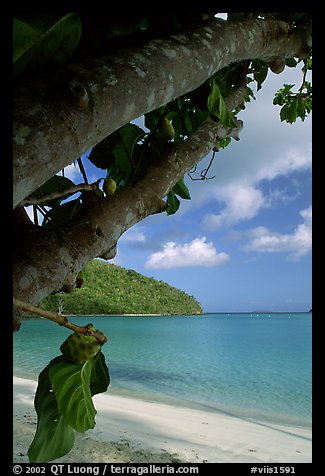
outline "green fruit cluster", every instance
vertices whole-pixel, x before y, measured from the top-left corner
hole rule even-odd
[[[69,335],[67,339],[61,344],[60,349],[64,357],[68,360],[78,364],[83,363],[89,359],[93,357],[100,351],[101,347],[100,343],[94,336],[88,335],[83,334],[79,332],[75,332]],[[86,327],[92,330],[96,330],[95,329],[92,324],[88,324]]]

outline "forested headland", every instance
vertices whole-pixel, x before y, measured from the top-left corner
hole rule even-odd
[[[79,288],[68,294],[62,292],[51,295],[39,304],[43,309],[68,315],[97,315],[101,314],[108,315],[135,314],[160,314],[167,315],[171,314],[182,315],[203,313],[200,303],[193,297],[180,290],[173,287],[162,281],[158,281],[140,274],[133,270],[128,270],[113,264],[108,264],[99,260],[92,260],[79,274]]]

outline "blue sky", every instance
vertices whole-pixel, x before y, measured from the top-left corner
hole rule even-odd
[[[227,148],[217,153],[209,174],[215,179],[206,181],[193,181],[187,176],[185,180],[192,197],[191,201],[182,200],[180,209],[175,215],[169,216],[162,214],[149,217],[125,233],[120,239],[116,258],[110,262],[165,282],[194,296],[202,305],[205,312],[228,312],[261,310],[278,311],[304,311],[312,308],[311,242],[312,185],[311,180],[311,117],[293,124],[281,123],[279,116],[280,108],[272,104],[274,93],[285,83],[295,84],[298,90],[302,77],[300,65],[296,69],[288,68],[279,76],[270,72],[261,90],[255,93],[256,101],[251,101],[237,117],[245,123],[238,142],[232,141]],[[86,158],[84,162],[90,182],[103,175],[103,170],[95,176],[95,169]],[[66,169],[66,174],[77,183],[81,181],[77,168],[72,165]],[[199,164],[202,169],[209,163],[209,155]]]

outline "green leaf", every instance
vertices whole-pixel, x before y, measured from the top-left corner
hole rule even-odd
[[[176,213],[179,208],[180,204],[180,202],[176,196],[173,192],[169,192],[167,195],[167,201],[168,207],[166,211],[167,215],[171,215]]]
[[[88,156],[88,160],[97,167],[104,170],[108,169],[114,164],[115,158],[112,152],[113,147],[121,140],[116,131],[108,136],[99,143],[93,147],[89,155]]]
[[[43,64],[49,61],[65,61],[71,56],[79,41],[81,34],[81,22],[79,16],[73,13],[69,13],[58,20],[50,15],[44,14],[20,15],[20,18],[13,18],[13,53],[14,75],[20,73],[29,63],[38,64]]]
[[[55,396],[52,390],[49,375],[50,369],[64,358],[60,356],[53,359],[43,370],[39,375],[37,388],[34,401],[34,404],[37,415],[37,429],[33,440],[28,450],[28,455],[30,463],[42,463],[50,461],[65,455],[71,450],[74,444],[74,431],[69,425],[64,417],[60,414]]]
[[[297,116],[301,118],[304,121],[306,114],[305,102],[303,98],[298,98],[297,103]]]
[[[93,404],[90,389],[90,383],[91,375],[94,363],[93,359],[89,359],[82,364],[75,364],[64,359],[51,366],[49,373],[52,388],[56,398],[60,414],[64,417],[70,426],[79,432],[84,432],[95,427],[95,420],[96,410]]]
[[[136,160],[134,156],[136,144],[146,133],[138,126],[134,124],[128,123],[107,137],[93,148],[88,158],[96,167],[107,170],[109,174],[116,182],[118,187],[127,181],[132,172],[134,172],[136,164]]]
[[[135,146],[139,141],[146,133],[138,126],[134,124],[130,123],[126,124],[117,131],[120,137],[120,143],[123,147],[123,153],[128,159],[132,159]]]
[[[254,79],[257,83],[257,91],[261,89],[262,85],[266,78],[268,73],[268,64],[261,60],[255,60],[251,63],[255,71],[254,74]]]
[[[157,109],[145,114],[144,117],[144,126],[152,132],[156,132],[157,130],[158,125],[164,115],[165,107],[161,107]]]
[[[58,226],[65,222],[69,220],[79,211],[81,206],[79,197],[77,199],[66,202],[58,206],[56,206],[50,209],[45,216],[43,221],[42,226],[46,227],[49,226],[54,226],[52,227]],[[87,192],[90,193],[92,192]]]
[[[191,197],[188,189],[184,182],[184,178],[185,177],[181,178],[173,188],[173,193],[178,195],[179,196],[184,199],[191,199]]]
[[[55,358],[40,372],[34,403],[38,418],[36,433],[28,451],[30,463],[47,462],[65,455],[71,450],[74,444],[74,429],[78,431],[83,432],[95,426],[95,416],[96,412],[92,400],[92,396],[106,391],[110,382],[108,369],[105,362],[105,356],[100,350],[97,355],[83,364],[77,364],[67,361],[62,355]]]
[[[136,146],[138,142],[145,134],[143,130],[138,126],[134,124],[129,123],[120,128],[117,132],[119,138],[119,142],[113,147],[112,152],[115,158],[115,166],[119,169],[124,173],[125,179],[127,181],[132,173],[135,173],[136,169],[137,161],[137,157],[135,157],[135,151],[139,152]]]
[[[296,67],[298,62],[297,61],[295,58],[291,57],[287,57],[285,60],[286,66],[291,67]]]
[[[222,125],[227,126],[231,126],[231,119],[230,114],[224,101],[222,95],[220,95],[219,108],[220,114],[219,118]],[[237,124],[233,123],[232,125],[234,126]]]
[[[174,141],[177,142],[179,141],[186,131],[182,130],[184,129],[183,125],[184,126],[182,118],[183,117],[179,114],[174,117],[173,119],[173,125],[175,133]]]
[[[32,45],[36,43],[39,37],[38,33],[30,26],[26,23],[22,21],[17,18],[13,18],[13,55],[14,73],[16,74],[23,70],[26,65],[32,60],[33,54]]]
[[[304,121],[307,115],[311,112],[312,108],[312,101],[310,97],[297,97],[297,116],[301,118],[302,121]]]
[[[287,102],[284,105],[281,109],[280,113],[280,117],[281,121],[285,121],[289,123],[292,123],[296,121],[298,114],[297,107],[298,109],[298,103],[297,98],[292,98],[292,100]]]
[[[131,174],[133,169],[132,167],[132,163],[130,157],[124,147],[123,143],[119,142],[114,147],[112,151],[115,159],[115,164],[117,168],[124,172],[124,173],[127,177]]]
[[[110,378],[108,369],[105,360],[105,355],[100,350],[94,358],[94,363],[90,381],[90,391],[92,396],[96,395],[96,394],[105,392],[110,384]]]
[[[55,175],[36,190],[31,194],[36,198],[41,198],[45,197],[51,193],[56,192],[62,192],[70,187],[75,185],[71,180],[63,176]],[[48,202],[43,204],[50,207],[59,205],[62,199],[58,199],[52,200]],[[67,198],[69,195],[67,195],[63,198]]]
[[[227,147],[230,143],[231,142],[231,138],[229,137],[225,137],[227,138],[222,139],[219,141],[218,142],[218,147],[223,149]]]
[[[213,77],[210,83],[211,89],[207,102],[210,113],[219,118],[221,124],[226,127],[236,127],[236,123],[232,115],[229,111],[225,103],[216,80]]]
[[[273,100],[273,104],[276,105],[282,105],[287,101],[289,97],[293,94],[291,90],[294,86],[295,85],[288,84],[284,84],[283,88],[279,89],[276,93]]]
[[[195,119],[196,125],[196,131],[200,125],[206,120],[209,115],[208,111],[199,109],[200,108],[195,108],[194,112],[193,110],[192,113],[192,117],[196,118]]]
[[[208,109],[210,112],[218,117],[220,117],[220,113],[219,109],[220,99],[221,94],[217,83],[213,78],[210,84],[211,88],[207,101]]]
[[[273,104],[278,104],[279,106],[283,106],[284,103],[288,101],[290,97],[293,94],[291,90],[294,86],[294,84],[284,84],[283,87],[276,92],[273,100]]]
[[[305,68],[308,70],[312,70],[312,57],[309,57],[309,59],[308,57],[306,61],[305,59]]]
[[[185,127],[187,131],[187,135],[189,136],[197,129],[195,120],[193,118],[190,110],[188,110],[184,112],[184,114],[183,118]]]

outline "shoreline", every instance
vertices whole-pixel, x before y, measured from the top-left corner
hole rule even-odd
[[[271,462],[278,463],[312,462],[312,432],[310,428],[298,427],[255,421],[215,412],[201,410],[106,393],[97,395],[93,399],[97,411],[95,428],[83,434],[77,434],[74,447],[69,454],[55,461],[60,462],[88,462],[171,463],[180,462],[207,463],[226,462],[267,463]],[[28,462],[27,451],[36,430],[36,415],[33,405],[33,400],[37,384],[35,381],[14,376],[13,380],[14,414],[14,462]]]
[[[111,382],[106,394],[115,397],[129,398],[136,401],[143,401],[167,405],[178,408],[185,408],[189,410],[197,410],[205,412],[209,414],[217,414],[224,415],[243,420],[268,425],[276,425],[285,428],[299,428],[308,430],[312,430],[312,419],[306,416],[297,416],[279,413],[267,414],[260,411],[253,411],[233,406],[225,406],[224,404],[212,405],[207,402],[188,400],[179,396],[153,393],[149,391],[142,391],[116,386]],[[13,372],[15,377],[22,379],[34,381],[36,385],[38,377],[38,372],[29,374],[24,370],[20,370],[14,367]]]
[[[60,314],[63,316],[68,318],[73,317],[129,317],[127,316],[134,317],[146,317],[144,316],[151,317],[149,316],[157,317],[188,316],[190,317],[195,316],[218,315],[230,315],[235,314],[260,315],[269,314],[267,315],[284,314],[312,314],[312,311],[237,311],[227,311],[223,312],[219,311],[212,312],[208,311],[206,312],[187,314],[153,313],[135,313],[113,314]],[[28,316],[26,315],[22,317],[22,320],[41,319],[46,319],[41,316]]]
[[[59,314],[63,317],[69,318],[73,317],[109,317],[162,317],[185,316],[191,317],[194,316],[203,316],[207,313],[182,314],[178,314],[156,313],[127,313],[125,314]],[[45,317],[41,316],[23,316],[21,320],[45,319]]]

